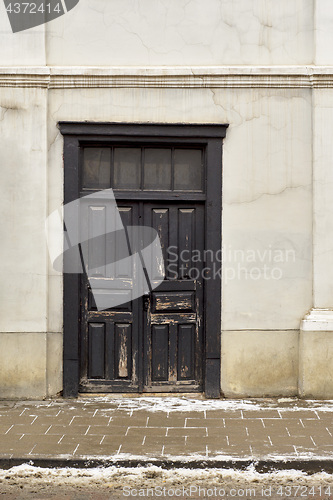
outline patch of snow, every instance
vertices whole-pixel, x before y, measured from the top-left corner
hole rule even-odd
[[[296,398],[288,398],[242,399],[237,400],[225,399],[218,399],[214,400],[204,399],[201,395],[197,396],[176,396],[171,395],[165,396],[135,396],[114,395],[110,396],[85,397],[75,401],[57,400],[43,403],[23,402],[16,403],[17,406],[23,406],[32,413],[34,408],[58,407],[67,411],[74,411],[79,408],[87,410],[92,406],[100,407],[99,411],[109,412],[119,409],[127,411],[143,410],[151,412],[185,412],[215,410],[233,411],[242,410],[262,411],[274,409],[280,411],[282,415],[284,411],[303,412],[316,410],[322,412],[333,412],[333,400],[300,400]]]
[[[102,408],[105,412],[120,409],[129,411],[142,410],[152,412],[185,412],[215,410],[233,411],[242,410],[262,411],[274,409],[281,411],[314,411],[333,412],[333,400],[325,400],[325,402],[316,400],[311,400],[301,401],[294,398],[281,398],[277,400],[270,399],[258,400],[229,400],[221,399],[212,400],[198,399],[187,397],[152,397],[128,397],[116,398],[110,397],[84,398],[85,405],[102,403],[109,403],[111,408]],[[279,406],[287,403],[289,406]]]
[[[227,410],[231,411],[242,410],[258,410],[258,405],[246,400],[201,400],[188,398],[174,397],[146,397],[140,398],[126,398],[122,399],[117,409],[132,410],[142,410],[156,412],[172,412],[177,411],[186,412],[212,410]]]
[[[113,455],[98,456],[90,455],[80,455],[79,458],[89,461],[98,459],[116,463],[125,461],[141,461],[145,463],[160,461],[162,459],[170,461],[175,461],[183,463],[196,463],[199,461],[203,461],[207,463],[219,461],[224,462],[246,462],[250,460],[273,460],[276,462],[282,462],[300,460],[305,461],[316,460],[332,460],[332,454],[321,455],[321,454],[313,452],[303,452],[299,451],[297,455],[293,454],[287,454],[283,455],[272,453],[253,455],[229,455],[221,451],[216,453],[214,456],[206,456],[205,454],[195,453],[190,453],[187,455],[176,455],[168,454],[151,456],[151,454],[143,455],[138,455],[126,453],[121,453]],[[61,458],[73,458],[70,456],[61,456]]]
[[[278,398],[277,401],[279,403],[290,403],[298,401],[295,399],[297,398]]]
[[[333,475],[323,472],[310,475],[302,471],[294,470],[278,470],[273,472],[261,473],[256,471],[253,464],[244,470],[239,470],[230,468],[212,469],[198,469],[182,468],[168,470],[154,465],[128,468],[114,466],[108,467],[99,467],[87,469],[65,468],[57,468],[53,469],[36,467],[30,464],[24,464],[7,470],[0,470],[0,483],[6,480],[9,484],[16,485],[25,484],[56,487],[61,486],[68,487],[80,485],[82,487],[96,487],[103,486],[118,489],[127,485],[131,487],[142,487],[170,486],[175,484],[179,486],[200,485],[210,485],[230,486],[246,483],[252,485],[273,484],[277,485],[284,484],[322,484],[333,484]]]

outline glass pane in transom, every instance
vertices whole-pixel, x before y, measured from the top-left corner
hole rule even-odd
[[[114,172],[113,187],[116,189],[140,189],[141,179],[141,148],[126,148],[116,147],[114,150]]]
[[[174,190],[191,190],[198,191],[203,189],[203,174],[202,151],[198,149],[175,149],[174,162]]]
[[[171,190],[171,149],[153,148],[146,148],[144,156],[144,184],[143,188],[149,190]]]
[[[104,189],[110,187],[110,164],[111,152],[110,148],[84,148],[83,175],[82,184],[84,188],[97,189]]]

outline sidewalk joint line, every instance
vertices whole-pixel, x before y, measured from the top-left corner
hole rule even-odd
[[[188,419],[186,416],[185,421],[184,428],[188,427],[187,426],[187,419]]]
[[[120,453],[121,447],[122,449],[122,445],[121,443],[118,449],[117,454],[118,456]]]
[[[318,419],[320,419],[320,417],[316,410],[314,410],[314,412]]]
[[[127,427],[127,429],[125,433],[125,438],[127,436],[129,431],[130,427]]]
[[[317,446],[312,436],[310,436],[310,438],[313,443],[315,447]]]
[[[283,418],[281,414],[281,412],[282,411],[278,410],[277,411],[279,415],[279,418],[282,419]]]
[[[5,435],[9,433],[9,432],[14,426],[14,424],[12,424],[9,429],[5,432]]]
[[[305,428],[304,424],[301,418],[299,420],[303,428]]]
[[[245,427],[246,433],[249,438],[249,432],[247,427]]]
[[[96,414],[97,414],[98,410],[99,409],[96,409],[93,415],[94,418]]]
[[[243,410],[239,410],[241,411],[241,418],[244,419]]]
[[[208,445],[206,445],[206,458],[208,458],[209,450],[208,449]]]
[[[169,427],[167,427],[166,430],[166,438],[168,435]]]
[[[30,425],[32,425],[38,417],[39,416],[35,416],[35,417],[31,423]]]
[[[85,433],[85,435],[87,435],[91,427],[91,425],[89,425]]]
[[[288,436],[291,437],[290,433],[287,427],[285,427],[287,432]]]
[[[104,434],[99,444],[101,445],[103,442],[106,436]]]
[[[33,451],[37,445],[36,443],[28,454],[29,455],[31,455]]]
[[[146,437],[145,435],[142,442],[142,447],[145,443]]]
[[[146,427],[148,427],[149,418],[150,418],[148,415],[146,422]]]
[[[26,410],[28,408],[24,408],[24,409],[19,416],[22,416]]]
[[[47,430],[46,429],[45,436],[48,432],[52,427],[52,426],[51,424]]]
[[[270,443],[271,446],[273,446],[272,440],[271,439],[269,435],[268,434],[268,439]]]
[[[75,418],[75,416],[73,416],[69,424],[69,427],[71,425]]]
[[[266,428],[266,426],[264,422],[263,418],[260,419],[264,428]]]
[[[61,444],[60,443],[64,437],[66,435],[62,435],[62,436],[59,440],[57,444]]]
[[[228,435],[226,435],[226,437],[227,445],[230,446],[229,439]]]
[[[20,440],[24,437],[25,433],[24,435],[23,433],[19,439]]]
[[[164,454],[165,444],[164,446],[163,444],[162,449],[162,457]]]
[[[332,437],[332,434],[326,426],[326,431],[328,432],[331,437]]]
[[[76,452],[80,445],[81,444],[78,444],[75,449],[73,453],[74,456]]]

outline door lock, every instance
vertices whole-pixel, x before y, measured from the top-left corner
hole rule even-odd
[[[143,307],[145,311],[147,311],[149,307],[150,301],[150,294],[151,293],[147,292],[143,295]]]

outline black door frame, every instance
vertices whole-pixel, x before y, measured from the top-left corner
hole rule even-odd
[[[228,125],[202,124],[132,124],[77,122],[61,122],[57,124],[64,138],[64,205],[80,198],[80,151],[82,146],[94,143],[111,143],[117,139],[131,143],[142,140],[149,142],[164,142],[189,145],[193,144],[205,146],[206,155],[206,196],[205,223],[205,248],[211,250],[215,256],[221,250],[222,238],[222,144]],[[221,277],[215,274],[214,262],[206,261],[204,308],[205,312],[203,373],[205,394],[207,398],[220,398],[221,351]],[[79,346],[80,320],[80,274],[64,274],[63,281],[64,290],[63,313],[64,343],[63,358],[63,397],[77,397],[79,388],[79,361],[80,357]],[[186,200],[186,192],[182,197],[177,199]],[[203,195],[198,194],[198,199]]]

